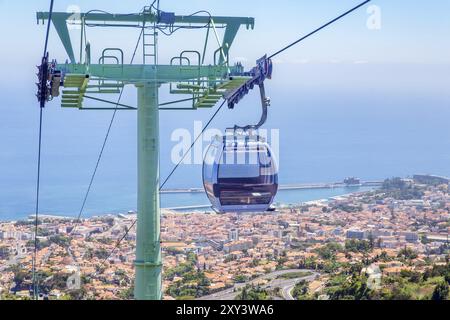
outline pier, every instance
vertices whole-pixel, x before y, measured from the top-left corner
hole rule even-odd
[[[318,189],[328,189],[341,188],[350,187],[348,188],[357,187],[378,187],[382,185],[384,181],[366,181],[361,183],[357,185],[349,185],[342,182],[326,183],[309,183],[303,184],[281,185],[279,188],[280,191],[293,190]],[[189,188],[187,189],[166,189],[161,191],[162,194],[185,194],[200,193],[204,193],[204,188]]]

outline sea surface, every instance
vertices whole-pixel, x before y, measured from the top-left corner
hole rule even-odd
[[[297,70],[280,65],[266,89],[272,100],[266,128],[279,130],[279,176],[281,185],[304,183],[338,182],[349,176],[356,176],[366,181],[398,176],[406,177],[417,173],[427,173],[450,176],[450,88],[450,67],[428,65],[418,66],[336,65],[330,64],[325,66],[313,65],[296,66]],[[79,211],[111,117],[112,111],[81,111],[61,108],[58,100],[49,103],[44,112],[40,213],[76,216]],[[33,94],[35,89],[31,80],[11,87],[11,92],[2,92],[0,120],[0,220],[23,218],[34,212],[35,201],[38,107]],[[113,212],[125,212],[136,209],[136,113],[126,111],[118,113],[83,215],[90,216]],[[179,142],[173,134],[176,129],[194,130],[194,121],[208,122],[213,110],[161,112],[161,181],[165,178],[174,166],[171,156],[172,149]],[[232,110],[223,109],[211,127],[222,130],[235,124],[244,125],[257,122],[261,114],[257,91]],[[349,193],[346,189],[281,191],[276,202],[297,203]],[[169,182],[166,188],[193,188],[202,186],[201,164],[193,165],[182,165]],[[176,207],[209,204],[203,194],[162,195],[162,207]],[[136,105],[135,89],[131,87],[125,91],[123,103]],[[170,100],[163,87],[161,91],[161,103]],[[208,147],[208,140],[199,144],[200,151]],[[87,102],[86,106],[97,106],[97,103]],[[293,79],[292,74],[302,75]]]

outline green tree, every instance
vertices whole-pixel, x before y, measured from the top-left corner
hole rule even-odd
[[[244,287],[241,293],[238,297],[239,299],[237,300],[242,300],[246,301],[248,300],[248,296],[247,287]]]
[[[374,246],[371,246],[370,242],[365,240],[357,240],[354,239],[346,241],[345,245],[345,249],[350,252],[361,253],[366,253],[372,251],[373,247]]]
[[[412,260],[417,258],[418,256],[418,255],[413,249],[405,247],[401,250],[400,251],[398,255],[399,258],[403,257],[404,258],[408,260]]]
[[[53,243],[63,247],[68,247],[70,244],[70,239],[67,237],[60,235],[56,235],[49,238],[49,240],[50,243]]]
[[[335,278],[334,281],[328,284],[329,288],[327,289],[327,293],[332,300],[366,300],[370,299],[371,295],[371,290],[367,286],[367,277],[363,275],[351,276],[350,278],[346,278],[343,274],[339,278]]]
[[[294,288],[292,292],[292,296],[297,300],[304,300],[305,296],[308,294],[309,288],[308,284],[306,281],[302,281],[298,283],[297,283]]]
[[[93,252],[93,256],[101,260],[107,259],[109,255],[109,251],[103,248],[99,248],[101,249],[98,249]]]
[[[233,282],[240,283],[245,283],[248,279],[245,275],[239,274],[235,276],[234,276],[233,280],[235,281]]]
[[[174,277],[176,276],[182,279],[173,283],[168,287],[167,292],[169,295],[177,299],[194,298],[198,298],[203,296],[209,294],[210,281],[201,268],[196,268],[197,262],[198,260],[196,255],[192,253],[189,253],[185,262],[174,268],[167,270],[164,275],[166,279],[173,281]]]
[[[119,296],[120,299],[125,300],[132,300],[134,297],[134,286],[131,287],[121,291],[118,296]]]
[[[251,301],[258,301],[269,300],[270,298],[270,294],[264,289],[260,287],[250,286],[246,286],[242,291],[236,298],[236,300]]]
[[[445,281],[448,282],[446,283],[450,285],[450,270],[445,276]]]
[[[327,260],[331,260],[335,259],[336,253],[340,252],[344,251],[343,250],[342,246],[337,243],[331,242],[333,243],[328,243],[320,248],[316,249],[315,251],[322,259]]]
[[[449,286],[447,282],[441,282],[436,286],[431,298],[433,300],[445,300],[448,298],[449,292]]]

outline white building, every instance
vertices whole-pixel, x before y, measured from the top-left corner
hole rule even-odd
[[[231,229],[228,234],[228,240],[231,241],[238,241],[239,239],[239,230],[237,229]]]
[[[355,230],[348,230],[346,234],[347,239],[355,239],[362,240],[366,238],[366,233],[365,231]]]

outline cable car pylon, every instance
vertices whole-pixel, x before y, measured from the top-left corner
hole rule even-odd
[[[64,12],[37,12],[37,21],[52,21],[69,59],[65,64],[59,64],[55,61],[48,63],[48,56],[43,62],[40,71],[46,73],[46,102],[60,95],[60,85],[62,88],[61,106],[65,108],[77,108],[81,110],[93,110],[84,106],[84,99],[97,94],[119,94],[124,86],[133,85],[137,88],[138,100],[138,133],[138,209],[135,272],[135,298],[139,300],[158,300],[162,298],[162,262],[161,257],[159,180],[159,110],[194,110],[214,107],[222,98],[226,99],[229,108],[233,108],[256,85],[260,87],[263,107],[263,115],[260,122],[254,127],[258,127],[266,121],[268,103],[263,84],[265,79],[270,78],[272,66],[270,59],[366,4],[371,0],[367,0],[316,30],[279,51],[268,58],[264,56],[250,72],[244,72],[242,65],[229,66],[229,51],[241,26],[254,29],[254,18],[213,16],[204,10],[187,16],[179,16],[172,12],[165,12],[154,6],[155,2],[138,13],[128,14],[114,14],[98,10],[93,10],[79,14],[80,37],[79,60],[76,59],[67,23],[74,24],[72,14]],[[91,46],[86,37],[86,28],[97,27],[107,28],[136,28],[145,33],[142,42],[143,51],[142,64],[124,65],[124,51],[118,47],[104,49],[97,63],[91,63]],[[181,29],[207,29],[205,44],[202,52],[193,50],[186,50],[171,59],[170,64],[158,64],[158,33],[170,36]],[[159,89],[162,84],[169,84],[171,94],[191,95],[192,105],[188,108],[160,108],[159,99]],[[213,52],[213,63],[208,65],[204,64],[211,28],[219,47]],[[117,103],[114,111],[135,109]],[[179,99],[172,102],[164,103],[164,107],[187,101],[186,99]],[[223,40],[219,40],[217,28],[225,28]],[[153,59],[153,63],[147,64],[148,59]]]
[[[74,24],[71,13],[61,12],[54,12],[51,17],[48,12],[37,12],[37,20],[43,22],[51,19],[70,60],[64,64],[54,63],[52,67],[46,68],[50,78],[59,74],[62,87],[61,107],[85,109],[84,95],[119,93],[121,88],[126,85],[133,85],[137,88],[138,104],[137,110],[138,114],[138,213],[135,270],[135,298],[139,300],[158,300],[162,298],[162,271],[160,227],[159,169],[159,89],[162,84],[170,84],[170,94],[191,95],[193,104],[187,110],[214,107],[225,93],[236,88],[249,79],[249,76],[231,80],[228,74],[239,72],[239,68],[228,64],[229,51],[241,26],[253,29],[255,19],[246,17],[217,17],[199,14],[179,16],[151,6],[136,14],[113,14],[105,12],[95,11],[80,14],[79,24],[81,32],[80,60],[76,60],[67,22]],[[202,28],[208,29],[224,28],[225,32],[219,47],[213,48],[211,55],[214,60],[214,64],[203,64],[207,50],[203,54],[198,51],[189,50],[182,52],[171,60],[170,64],[157,64],[158,37],[159,33],[173,34],[176,30]],[[124,51],[116,47],[104,49],[98,62],[94,64],[91,58],[91,44],[85,39],[86,29],[92,26],[105,26],[121,28],[137,28],[144,31],[142,64],[123,64]],[[59,94],[59,90],[52,90],[49,99]],[[205,39],[205,49],[208,45],[208,38]]]

